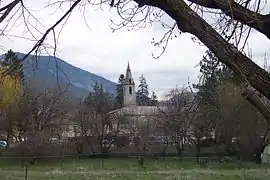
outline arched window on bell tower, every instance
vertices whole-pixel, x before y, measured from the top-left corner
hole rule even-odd
[[[129,87],[129,93],[131,96],[132,92],[132,87]]]

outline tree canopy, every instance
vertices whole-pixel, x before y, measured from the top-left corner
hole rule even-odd
[[[7,74],[9,75],[15,78],[16,78],[20,79],[21,83],[24,83],[24,77],[23,66],[22,62],[18,57],[16,53],[11,50],[9,50],[5,55],[4,59],[0,62],[1,66],[4,67],[14,67],[13,71]]]
[[[21,86],[20,83],[20,79],[15,77],[13,77],[10,75],[3,75],[1,76],[0,77],[0,84],[1,94],[0,92],[1,97],[1,101],[0,105],[3,107],[4,107],[12,103],[13,102],[20,91]],[[1,67],[0,69],[0,73],[2,73],[7,70],[8,67]]]
[[[24,81],[24,73],[22,67],[22,63],[20,59],[18,59],[17,55],[11,50],[9,50],[5,55],[3,60],[0,62],[1,66],[0,71],[1,95],[2,101],[0,105],[4,107],[8,105],[13,102],[15,98],[18,94]],[[11,66],[14,66],[14,70],[12,72],[6,73]]]

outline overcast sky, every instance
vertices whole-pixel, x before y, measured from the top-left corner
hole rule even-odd
[[[151,43],[152,38],[160,38],[167,30],[156,24],[151,27],[142,29],[135,31],[129,31],[126,29],[119,30],[113,33],[109,26],[110,24],[110,19],[117,19],[117,15],[114,11],[107,8],[103,10],[96,10],[89,6],[84,19],[81,12],[77,10],[74,11],[62,30],[57,47],[58,56],[65,61],[73,65],[106,78],[112,81],[116,82],[120,74],[125,72],[128,60],[136,83],[138,83],[139,76],[143,73],[146,78],[151,91],[156,91],[160,97],[169,89],[187,84],[189,76],[193,83],[197,83],[199,72],[199,67],[195,68],[201,59],[206,49],[205,47],[192,41],[190,34],[182,34],[176,39],[170,41],[165,53],[158,59],[152,58],[152,53],[155,49]],[[54,9],[50,8],[40,10],[44,5],[43,1],[31,0],[27,0],[26,3],[33,13],[45,27],[37,25],[41,32],[45,32],[45,28],[51,26],[65,11],[58,11],[54,13]],[[249,47],[252,48],[253,60],[263,66],[264,54],[269,54],[270,41],[259,33],[253,32],[249,40]],[[4,48],[25,53],[33,46],[34,42],[13,37],[8,39],[1,37],[1,44]],[[7,33],[27,37],[23,33],[24,27],[18,24]],[[51,37],[47,42],[53,44]],[[35,33],[37,37],[41,36],[37,33]],[[167,17],[168,22],[172,21]],[[1,30],[4,25],[0,25]],[[35,24],[34,19],[31,23]]]

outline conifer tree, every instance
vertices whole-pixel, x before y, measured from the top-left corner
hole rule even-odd
[[[200,71],[202,74],[202,81],[200,85],[196,85],[199,90],[198,94],[201,98],[205,105],[208,105],[212,107],[218,107],[217,101],[216,100],[218,95],[217,94],[217,86],[218,86],[224,82],[230,81],[239,82],[239,79],[234,72],[229,69],[217,59],[217,58],[212,52],[208,50],[206,53],[206,56],[204,56],[200,63]]]
[[[11,68],[11,66],[13,70],[7,75],[11,75],[9,76],[20,79],[21,83],[23,84],[25,79],[23,69],[23,65],[21,61],[18,57],[16,53],[11,50],[9,50],[5,55],[5,56],[2,62],[1,60],[1,65],[2,67],[6,67]]]
[[[108,113],[108,112],[112,110],[113,104],[113,99],[111,95],[103,89],[102,83],[100,86],[96,81],[96,83],[93,88],[93,92],[90,92],[87,98],[85,99],[84,104],[89,107],[91,107],[90,109],[95,111],[95,113],[100,114]]]
[[[116,90],[115,104],[115,108],[122,108],[123,106],[123,86],[125,78],[123,74],[121,74],[118,80],[118,82]]]
[[[140,82],[138,86],[137,97],[137,101],[139,105],[145,106],[150,105],[151,102],[150,101],[149,95],[148,86],[146,79],[143,75],[144,74],[142,74],[139,79],[139,83]]]

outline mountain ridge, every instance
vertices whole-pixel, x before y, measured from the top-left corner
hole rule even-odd
[[[103,77],[87,71],[78,67],[74,66],[71,64],[59,58],[52,56],[42,56],[44,55],[37,56],[33,55],[29,55],[29,57],[24,60],[23,65],[23,69],[26,79],[31,81],[30,82],[34,79],[39,79],[40,81],[44,81],[44,88],[50,84],[54,85],[60,84],[65,85],[70,84],[70,90],[72,94],[79,98],[83,98],[89,94],[89,92],[93,91],[93,86],[96,82],[103,85],[104,90],[115,96],[116,91],[116,83],[109,80]],[[25,54],[19,52],[15,52],[20,60]],[[0,55],[0,59],[4,58],[4,55]]]

